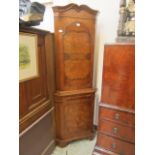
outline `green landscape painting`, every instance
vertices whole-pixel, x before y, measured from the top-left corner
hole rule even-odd
[[[26,69],[30,64],[31,60],[30,59],[29,50],[28,46],[21,44],[19,46],[19,68],[22,69]]]

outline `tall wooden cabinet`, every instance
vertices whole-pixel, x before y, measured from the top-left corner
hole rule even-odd
[[[20,36],[24,36],[25,39],[19,41],[20,43],[20,47],[23,47],[29,50],[25,51],[26,50],[20,50],[20,64],[26,61],[26,51],[30,58],[30,60],[33,64],[30,63],[29,66],[34,66],[33,60],[36,60],[36,64],[38,72],[37,76],[20,81],[19,86],[19,130],[20,128],[19,151],[20,155],[50,155],[55,146],[55,133],[54,104],[54,100],[53,96],[55,91],[55,78],[53,56],[54,53],[53,36],[50,32],[29,27],[20,27]],[[20,70],[21,75],[25,75],[27,71],[27,73],[31,75],[30,69],[28,67]],[[35,45],[28,39],[32,36],[36,38]],[[32,53],[33,49],[35,51],[35,55],[36,56],[32,57]]]
[[[97,137],[97,142],[94,150],[93,155],[135,155],[134,145],[135,141],[134,136],[135,132],[134,128],[135,124],[135,111],[134,113],[135,105],[135,48],[134,44],[130,44],[124,43],[126,44],[113,44],[105,45],[104,62],[103,73],[102,88],[102,92],[101,101],[99,107],[99,121]]]
[[[54,14],[55,30],[55,43],[56,51],[55,49],[56,67],[56,91],[55,95],[56,113],[56,135],[58,144],[62,146],[73,140],[90,137],[94,136],[93,135],[93,116],[94,98],[95,90],[92,86],[93,74],[94,45],[95,27],[95,22],[97,11],[94,10],[84,5],[79,6],[75,4],[70,4],[66,6],[59,6],[53,7]]]

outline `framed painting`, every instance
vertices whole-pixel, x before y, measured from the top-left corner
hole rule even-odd
[[[39,76],[38,71],[38,53],[37,44],[38,40],[37,39],[37,35],[33,34],[25,33],[19,33],[19,82],[24,82],[22,81],[30,80]]]
[[[120,11],[119,9],[120,16],[118,28],[118,36],[125,36],[134,37],[135,35],[135,0],[121,0],[120,5]]]

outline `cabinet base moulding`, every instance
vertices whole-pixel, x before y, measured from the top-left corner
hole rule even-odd
[[[56,144],[60,146],[60,147],[64,147],[70,143],[71,142],[77,140],[87,139],[91,140],[95,137],[95,133],[93,131],[92,133],[85,135],[74,137],[63,140],[61,139],[56,139]]]

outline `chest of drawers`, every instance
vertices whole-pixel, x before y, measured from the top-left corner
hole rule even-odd
[[[135,115],[134,108],[135,104],[134,93],[135,95],[134,88],[134,74],[135,76],[134,67],[134,44],[115,44],[113,45],[105,45],[104,62],[103,73],[102,88],[102,92],[101,101],[99,107],[99,121],[97,137],[97,142],[94,150],[93,155],[134,155],[135,153],[134,142],[135,144]]]

